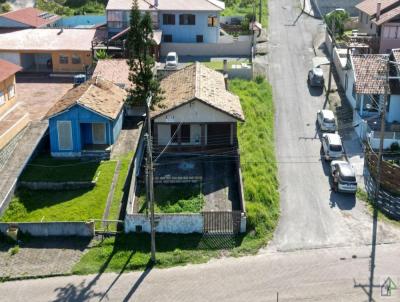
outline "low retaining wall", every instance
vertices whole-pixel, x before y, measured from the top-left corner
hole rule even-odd
[[[208,57],[231,56],[251,56],[251,51],[252,45],[251,41],[233,41],[229,43],[161,43],[161,56],[166,56],[170,52],[177,52],[179,56],[195,56],[199,57],[204,56]]]
[[[157,184],[176,184],[193,183],[197,183],[202,182],[203,178],[202,176],[164,176],[162,177],[155,177],[154,179],[154,183]]]
[[[156,214],[156,232],[164,233],[186,234],[191,233],[203,233],[203,223],[204,223],[202,214]],[[133,232],[137,232],[140,228],[142,232],[150,233],[151,230],[150,225],[150,221],[149,217],[143,214],[127,214],[125,218],[125,233]]]
[[[96,185],[96,181],[80,181],[58,182],[34,182],[20,181],[19,183],[18,181],[18,186],[23,188],[27,188],[31,190],[73,190],[87,188],[92,188]]]
[[[10,226],[14,226],[18,227],[19,231],[23,233],[29,234],[36,237],[57,236],[69,236],[94,237],[94,222],[90,221],[91,222],[36,222],[0,223],[0,233],[6,235],[7,230]]]

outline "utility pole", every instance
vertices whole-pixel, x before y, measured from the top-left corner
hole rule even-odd
[[[374,207],[373,212],[372,245],[370,267],[369,294],[369,302],[373,301],[374,274],[375,268],[376,249],[377,231],[377,226],[378,216],[377,203],[381,186],[382,160],[383,154],[384,140],[385,126],[386,108],[388,99],[389,87],[389,80],[390,62],[389,57],[384,63],[386,68],[384,86],[384,98],[383,103],[380,107],[380,116],[381,120],[380,135],[380,142],[378,155],[376,169],[376,181],[373,202]]]
[[[330,51],[330,65],[329,69],[328,86],[326,93],[326,99],[325,104],[328,101],[331,88],[332,77],[333,61],[333,52],[335,44],[335,39],[336,23],[334,19],[332,22],[331,33],[332,41]]]
[[[146,101],[146,107],[147,129],[146,139],[147,141],[147,148],[146,171],[146,175],[148,194],[147,192],[148,199],[148,203],[150,211],[151,240],[151,260],[154,264],[156,260],[155,234],[154,199],[154,174],[153,176],[154,171],[152,155],[152,147],[151,126],[150,109],[152,98],[150,94]]]

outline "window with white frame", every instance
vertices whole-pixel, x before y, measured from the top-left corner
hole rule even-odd
[[[8,97],[9,99],[14,97],[15,95],[15,85],[13,84],[9,86],[8,89]]]

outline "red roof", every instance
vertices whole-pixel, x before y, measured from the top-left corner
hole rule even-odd
[[[42,27],[55,21],[61,18],[60,16],[42,11],[31,7],[29,7],[2,14],[0,16],[17,22],[22,23],[35,28]]]
[[[22,70],[22,67],[20,66],[4,60],[0,59],[0,81],[2,81],[13,75],[19,71]]]

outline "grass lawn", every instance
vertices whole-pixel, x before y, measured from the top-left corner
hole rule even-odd
[[[155,211],[157,213],[199,213],[202,209],[204,205],[204,198],[201,192],[201,184],[192,184],[188,185],[184,184],[178,185],[168,185],[158,184],[154,185]],[[142,189],[138,198],[138,208],[141,213],[146,211],[146,195],[144,189]]]
[[[192,263],[202,263],[214,258],[225,256],[237,256],[254,254],[271,238],[279,216],[279,200],[277,174],[273,142],[274,110],[270,85],[264,81],[257,82],[241,80],[232,80],[229,86],[232,92],[240,96],[246,119],[246,122],[240,125],[238,131],[241,153],[241,160],[248,220],[248,233],[239,236],[211,237],[200,235],[183,235],[157,234],[156,238],[157,254],[157,267],[167,267]],[[150,258],[150,242],[148,234],[123,234],[113,238],[108,238],[89,249],[73,269],[74,273],[78,274],[101,273],[105,271],[121,272],[146,268]]]
[[[253,12],[253,3],[256,3],[256,15],[258,22],[259,10],[259,1],[263,2],[262,3],[262,22],[261,22],[264,27],[266,27],[268,23],[267,0],[260,0],[256,1],[250,0],[224,0],[226,7],[224,11],[222,13],[223,16],[244,16],[248,14],[252,14]]]
[[[70,161],[51,159],[40,157],[31,164],[42,164],[39,166],[29,166],[23,177],[24,180],[51,180],[55,181],[68,180],[92,180],[95,174],[99,176],[96,185],[93,189],[84,189],[64,191],[51,191],[43,190],[37,191],[25,189],[19,189],[16,193],[4,215],[1,217],[1,221],[26,221],[30,222],[37,221],[83,221],[94,218],[97,219],[102,218],[116,163],[115,161],[110,161],[85,163],[80,161]]]

